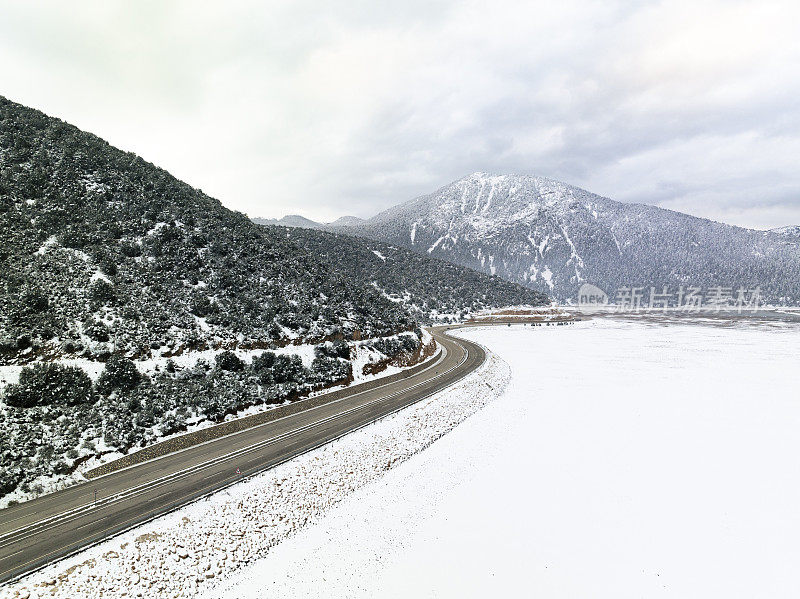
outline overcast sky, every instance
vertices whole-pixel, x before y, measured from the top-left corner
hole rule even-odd
[[[237,210],[267,218],[296,212],[321,221],[351,214],[364,217],[437,188],[473,171],[533,173],[562,180],[615,199],[654,204],[739,225],[761,228],[800,223],[800,2],[791,1],[540,2],[523,1],[283,2],[10,2],[0,0],[0,94],[64,119],[162,167]]]

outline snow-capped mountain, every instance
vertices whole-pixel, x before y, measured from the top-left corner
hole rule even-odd
[[[656,288],[685,286],[747,288],[760,287],[763,299],[787,303],[800,301],[800,243],[788,235],[740,228],[647,205],[617,202],[561,182],[537,176],[474,173],[427,195],[389,209],[362,224],[348,228],[348,232],[394,244],[475,269],[481,270],[549,293],[563,300],[574,298],[584,282],[595,284],[610,294],[622,287]]]

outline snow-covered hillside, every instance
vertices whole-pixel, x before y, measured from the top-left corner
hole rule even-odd
[[[372,286],[421,322],[460,320],[481,309],[523,305],[536,306],[549,305],[550,301],[546,295],[509,281],[408,250],[404,248],[367,239],[306,228],[285,227],[287,238],[336,270],[348,273],[349,277],[365,286]]]
[[[537,176],[474,173],[433,193],[385,211],[362,224],[348,227],[348,232],[391,243],[530,286],[563,299],[575,298],[581,283],[594,283],[611,295],[620,287],[676,287],[680,286],[760,288],[766,300],[783,303],[800,302],[800,239],[783,234],[743,229],[647,205],[621,203],[557,181]]]
[[[794,239],[800,240],[800,225],[793,225],[772,229],[768,232],[780,235]]]

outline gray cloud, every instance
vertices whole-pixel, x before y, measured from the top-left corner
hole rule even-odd
[[[616,199],[654,204],[745,226],[764,227],[800,223],[800,112],[798,108],[800,47],[793,25],[800,16],[796,3],[786,1],[538,2],[417,2],[395,3],[234,2],[216,10],[195,2],[87,3],[80,12],[65,4],[0,2],[0,67],[3,73],[3,95],[68,120],[160,165],[236,209],[261,217],[297,212],[322,220],[346,214],[368,216],[476,170],[541,174],[563,180]]]

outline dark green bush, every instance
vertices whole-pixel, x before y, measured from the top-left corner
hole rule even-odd
[[[112,355],[106,363],[104,369],[97,382],[97,387],[99,391],[107,395],[114,391],[127,391],[136,388],[142,380],[143,377],[132,361],[124,357]]]
[[[318,345],[314,349],[315,353],[315,357],[320,357],[324,356],[336,358],[350,359],[351,355],[350,351],[350,347],[348,343],[342,340],[339,340]]]
[[[216,364],[218,368],[227,371],[240,371],[244,369],[244,364],[240,358],[236,354],[231,351],[224,351],[216,356]]]
[[[94,398],[92,390],[92,384],[87,374],[80,368],[55,364],[36,364],[22,369],[18,383],[8,387],[5,394],[5,402],[11,406],[28,408],[39,405],[67,405],[71,406],[92,403]]]
[[[116,296],[113,285],[102,279],[96,279],[91,285],[89,290],[90,292],[90,297],[99,304],[105,304],[114,303]]]

